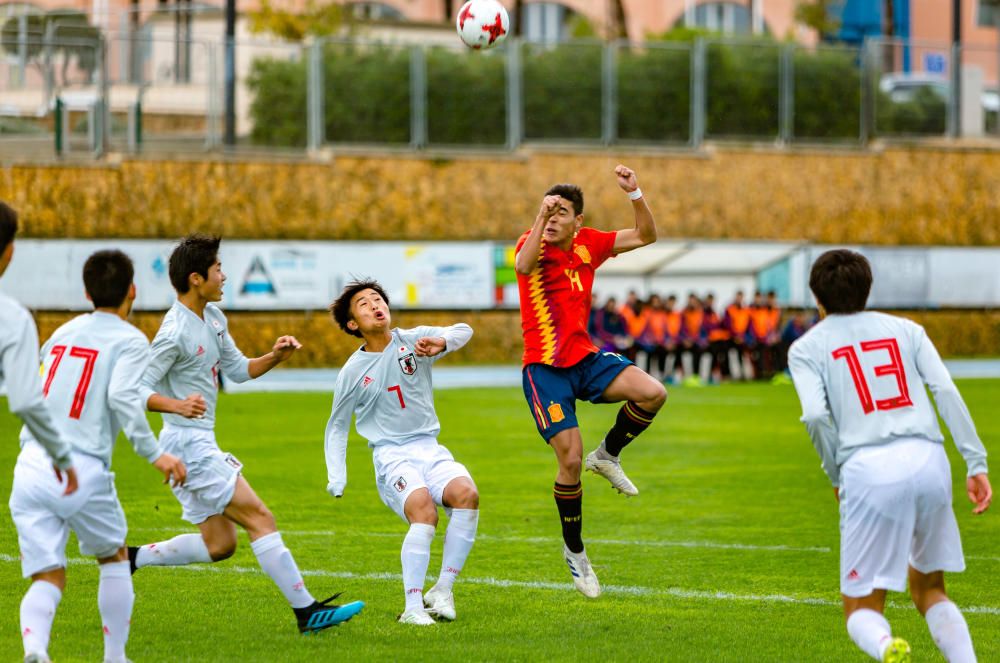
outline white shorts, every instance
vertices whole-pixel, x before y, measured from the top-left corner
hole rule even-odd
[[[212,516],[221,514],[232,500],[242,465],[234,456],[219,450],[213,430],[165,425],[159,438],[163,451],[179,457],[187,467],[187,476],[184,485],[172,487],[173,493],[182,506],[182,518],[196,526]]]
[[[431,437],[401,445],[383,445],[373,448],[373,460],[377,487],[382,501],[405,521],[404,505],[410,494],[419,488],[427,488],[436,505],[441,506],[445,488],[454,479],[461,477],[473,480],[466,467],[455,460],[449,450]]]
[[[878,589],[905,591],[909,565],[923,574],[938,571],[961,572],[965,566],[959,531],[952,507],[952,488],[950,467],[943,445],[920,439],[904,439],[880,446],[859,449],[842,465],[840,474],[841,592],[849,597],[864,597]]]
[[[67,567],[65,549],[70,529],[76,534],[81,554],[101,558],[111,557],[125,544],[127,533],[125,516],[115,490],[114,476],[98,458],[72,452],[72,463],[78,479],[78,490],[68,496],[63,495],[65,488],[57,479],[50,459],[40,446],[31,442],[22,449],[14,469],[14,478],[9,504],[17,532],[22,564],[22,574],[26,579],[37,573]]]

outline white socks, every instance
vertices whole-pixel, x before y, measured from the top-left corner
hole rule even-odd
[[[193,563],[210,563],[212,560],[208,550],[200,534],[183,534],[166,541],[146,545],[139,547],[136,557],[136,566],[139,568],[147,566],[172,566],[185,565]]]
[[[890,625],[883,615],[873,610],[867,609],[859,609],[852,613],[847,621],[847,630],[852,640],[866,653],[874,659],[881,661],[885,650],[892,641]]]
[[[312,604],[315,600],[306,588],[300,572],[289,550],[284,546],[283,541],[279,532],[274,532],[251,542],[251,547],[263,571],[269,575],[285,596],[292,608],[303,608]]]
[[[441,571],[436,586],[446,591],[450,591],[458,575],[461,571],[474,543],[478,524],[479,509],[452,509],[445,537]]]
[[[404,539],[401,550],[402,573],[405,595],[405,610],[423,610],[422,593],[430,558],[430,548],[435,532],[435,528],[429,524],[419,523],[412,523]]]
[[[946,659],[950,663],[976,663],[976,658],[968,628],[965,620],[955,604],[947,600],[935,604],[926,611],[925,618],[934,641]]]
[[[34,581],[25,594],[20,605],[20,625],[25,655],[34,653],[48,656],[47,649],[49,642],[52,624],[57,607],[61,599],[62,593],[58,587],[46,581]]]
[[[100,565],[100,578],[98,592],[98,606],[102,621],[105,647],[104,661],[125,661],[125,646],[128,639],[134,600],[133,585],[128,561],[107,563]]]

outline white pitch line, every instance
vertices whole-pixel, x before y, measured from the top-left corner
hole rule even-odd
[[[801,596],[754,594],[739,594],[731,592],[621,585],[603,585],[603,593],[633,596],[666,596],[680,599],[733,602],[774,603],[839,607],[840,601],[816,597]],[[460,583],[505,588],[514,588],[571,592],[576,591],[572,584],[547,581],[523,581],[490,577],[462,577]],[[383,572],[357,573],[348,571],[300,570],[303,577],[323,577],[354,580],[401,582],[403,576],[399,573]],[[193,564],[187,566],[159,567],[163,570],[264,575],[259,568],[242,566]],[[964,613],[977,614],[1000,615],[1000,607],[988,606],[966,606],[960,608]],[[69,565],[83,565],[96,563],[88,558],[68,558]],[[0,553],[0,562],[20,562],[20,558]],[[905,608],[909,605],[889,601],[888,606],[895,608]]]
[[[672,547],[777,552],[803,552],[827,554],[833,552],[827,547],[799,547],[780,544],[774,545],[765,545],[703,541],[637,540],[605,539],[587,539],[587,544],[645,547]],[[329,530],[280,530],[283,536],[352,537],[403,538],[406,532],[340,532]],[[503,542],[535,544],[540,543],[561,543],[563,539],[555,537],[531,537],[499,536],[479,533],[476,539]],[[131,532],[157,532],[177,534],[191,533],[191,530],[172,528],[133,528]]]

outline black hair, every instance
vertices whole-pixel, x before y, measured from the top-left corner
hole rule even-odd
[[[355,295],[363,290],[370,289],[374,290],[388,306],[389,299],[382,286],[375,279],[360,279],[348,283],[338,298],[329,306],[329,310],[334,320],[341,329],[347,333],[357,337],[362,337],[360,330],[348,328],[347,323],[353,319],[350,310],[352,300]]]
[[[810,288],[818,301],[828,313],[854,313],[864,310],[869,296],[873,280],[870,262],[859,253],[845,249],[836,249],[825,252],[816,260],[811,269],[809,283]]]
[[[196,233],[184,237],[173,251],[169,259],[169,275],[172,286],[178,294],[184,294],[190,290],[189,277],[192,273],[196,273],[207,279],[208,271],[217,260],[221,237]]]
[[[13,240],[18,228],[18,217],[17,212],[4,202],[0,200],[0,252],[4,251]]]
[[[134,279],[134,268],[132,260],[124,252],[117,250],[102,250],[91,255],[85,263],[83,270],[83,279],[86,291],[96,308],[116,308],[120,306],[127,296]]]
[[[549,189],[545,194],[546,196],[553,195],[557,195],[571,202],[575,216],[583,213],[584,205],[583,193],[579,186],[571,184],[556,184]]]

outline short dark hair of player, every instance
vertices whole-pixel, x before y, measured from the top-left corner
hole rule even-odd
[[[119,250],[102,250],[91,255],[85,263],[83,270],[83,278],[86,291],[96,308],[118,308],[125,299],[133,282],[134,276],[134,268],[132,260],[126,254]]]
[[[173,251],[169,259],[169,275],[172,286],[178,294],[184,294],[190,289],[189,278],[190,274],[196,273],[207,279],[209,269],[217,261],[221,237],[196,233],[183,238]]]
[[[546,196],[553,195],[557,195],[571,202],[573,206],[574,216],[579,215],[583,213],[584,205],[583,193],[579,186],[571,184],[558,184],[551,187],[545,194]]]
[[[18,216],[16,211],[2,201],[0,201],[0,252],[4,251],[13,240],[18,228]]]
[[[825,252],[816,260],[811,269],[809,285],[817,300],[827,313],[854,313],[864,310],[869,296],[873,280],[870,263],[862,254],[845,249],[837,249]]]
[[[348,328],[347,323],[352,320],[350,308],[353,297],[358,293],[367,289],[374,289],[388,306],[389,299],[382,286],[373,279],[362,279],[348,283],[338,298],[329,306],[329,310],[334,320],[341,329],[347,333],[358,337],[362,337],[360,330]]]

